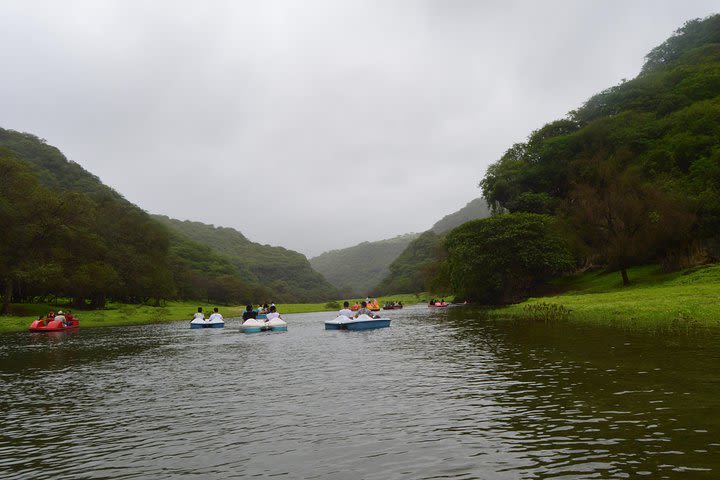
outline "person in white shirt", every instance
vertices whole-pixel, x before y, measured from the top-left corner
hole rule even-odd
[[[215,307],[213,312],[208,319],[210,323],[223,322],[224,322],[222,315],[218,312],[218,308],[216,307]]]
[[[54,320],[58,320],[62,322],[63,325],[66,325],[66,318],[63,312],[64,311],[59,311],[55,317],[54,316]]]
[[[282,319],[280,315],[276,310],[276,308],[274,304],[270,306],[270,313],[267,314],[267,321],[274,320],[272,319],[278,318]]]
[[[349,318],[353,317],[354,313],[349,307],[349,302],[345,301],[343,305],[344,308],[342,309],[338,312],[338,316],[345,316]]]
[[[202,312],[202,307],[198,307],[198,311],[194,314],[192,321],[191,319],[191,324],[201,324],[206,322],[207,321],[204,316]]]

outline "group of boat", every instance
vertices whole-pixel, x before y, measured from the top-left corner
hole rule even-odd
[[[250,305],[243,315],[243,321],[239,331],[246,333],[254,333],[266,331],[288,331],[288,325],[275,310],[274,305],[271,310],[260,308],[254,311]],[[365,314],[353,315],[346,310],[342,310],[336,318],[324,322],[326,330],[363,330],[390,327],[391,318]],[[79,319],[75,317],[70,312],[64,313],[60,310],[57,314],[50,312],[47,317],[34,320],[29,327],[30,332],[55,332],[71,330],[77,330],[79,326]],[[200,307],[190,323],[190,329],[209,328],[224,328],[225,321],[216,308],[209,318],[205,318]],[[355,312],[364,307],[373,311],[381,310],[376,300],[372,302],[368,302],[366,307],[364,301],[362,307],[358,302],[349,309]],[[433,299],[428,304],[428,308],[443,308],[450,305],[443,300],[437,301]],[[381,307],[385,310],[403,309],[402,302],[390,302]]]

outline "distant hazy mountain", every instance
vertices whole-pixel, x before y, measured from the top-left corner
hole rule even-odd
[[[418,291],[417,286],[420,281],[420,269],[435,254],[431,250],[437,246],[439,241],[438,236],[468,221],[491,216],[484,198],[478,198],[471,201],[463,208],[442,218],[420,239],[420,234],[408,234],[385,240],[374,242],[365,242],[349,248],[334,250],[310,259],[311,265],[346,296],[363,296],[374,291],[382,283],[381,289],[388,293],[401,293],[401,291]],[[389,266],[398,261],[397,267],[392,275]]]
[[[388,266],[407,246],[407,245],[419,235],[412,233],[389,239],[372,242],[364,242],[352,247],[329,251],[309,260],[314,269],[321,273],[330,283],[340,290],[343,297],[364,296],[372,289],[389,273]]]
[[[444,217],[433,225],[431,230],[437,234],[441,234],[451,230],[469,221],[482,218],[486,218],[490,216],[490,212],[486,200],[481,197],[469,202],[466,206],[455,212]]]

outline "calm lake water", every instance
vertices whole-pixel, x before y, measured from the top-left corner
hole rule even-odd
[[[234,319],[222,330],[190,330],[187,322],[147,326],[80,330],[79,334],[0,334],[0,478],[236,478],[245,477],[401,479],[472,478],[490,479],[599,478],[720,478],[720,331],[662,336],[566,324],[552,325],[483,320],[481,311],[463,308],[442,311],[413,307],[389,313],[394,319],[391,328],[364,332],[324,331],[323,322],[334,314],[288,315],[288,333],[241,334]]]

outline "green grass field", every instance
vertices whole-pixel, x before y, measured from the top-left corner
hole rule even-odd
[[[700,326],[720,326],[720,264],[672,273],[663,273],[658,266],[636,267],[628,271],[631,284],[623,288],[620,273],[593,272],[562,279],[553,285],[564,293],[552,296],[530,299],[522,303],[492,310],[491,316],[532,317],[534,312],[547,310],[546,306],[562,306],[568,320],[632,328],[645,328],[649,327],[682,329]]]
[[[212,310],[215,305],[191,302],[167,302],[164,306],[158,307],[143,305],[121,304],[109,303],[105,310],[77,310],[73,312],[80,320],[81,328],[159,323],[164,322],[182,320],[190,321],[198,306],[202,307],[207,316]],[[33,319],[46,315],[49,311],[68,310],[64,307],[45,304],[13,304],[10,315],[0,317],[0,333],[7,332],[26,331]],[[286,304],[277,304],[278,311],[284,314],[332,311],[340,309],[331,302],[326,303]],[[427,301],[429,295],[422,294],[404,294],[378,298],[380,306],[389,301],[400,301],[408,305]],[[241,316],[245,306],[218,306],[220,312],[226,319]],[[351,304],[362,299],[348,299]],[[337,304],[342,305],[343,300],[337,300]]]

